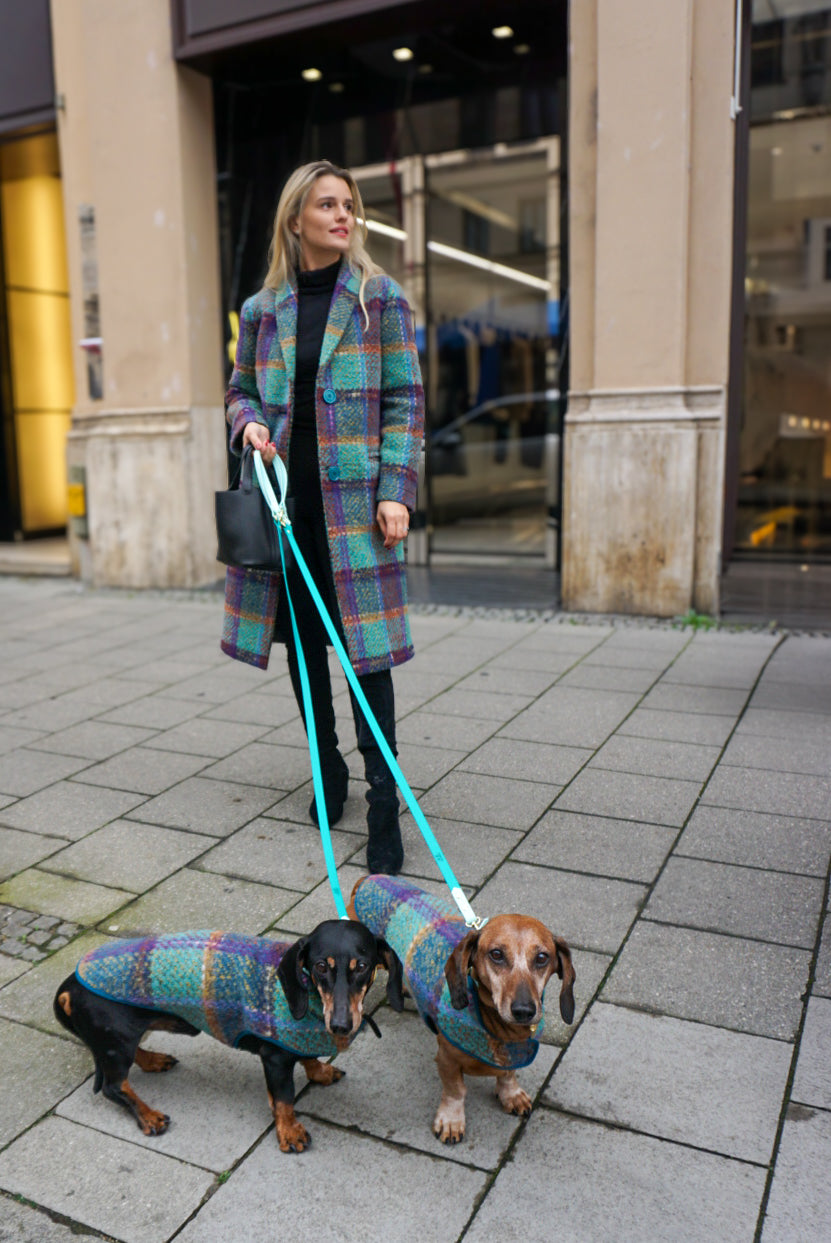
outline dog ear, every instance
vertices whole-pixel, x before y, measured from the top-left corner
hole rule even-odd
[[[286,951],[278,967],[278,976],[292,1015],[296,1021],[305,1017],[308,1007],[308,977],[305,973],[305,953],[309,938],[301,938]]]
[[[559,1002],[561,1015],[564,1021],[569,1024],[573,1023],[575,1005],[573,994],[573,987],[576,977],[576,973],[572,964],[570,949],[565,941],[559,937],[553,937],[557,950],[557,964],[555,969],[557,974],[562,980]]]
[[[478,944],[479,932],[475,930],[471,930],[454,949],[447,961],[445,968],[445,974],[449,989],[451,1003],[454,1009],[460,1010],[465,1008],[469,1005],[467,978],[470,962]]]
[[[404,1009],[403,986],[403,971],[402,964],[397,954],[383,938],[377,937],[376,942],[377,953],[388,974],[386,993],[390,1005],[396,1012],[400,1012]]]

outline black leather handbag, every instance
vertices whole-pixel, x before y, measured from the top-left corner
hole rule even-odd
[[[229,489],[215,493],[215,514],[218,544],[217,559],[228,566],[281,572],[282,566],[277,531],[272,515],[254,477],[254,463],[252,446],[246,445],[243,451],[241,463]],[[283,540],[287,569],[291,556],[288,541]],[[272,487],[276,485],[276,478],[271,470]],[[290,517],[293,506],[290,500],[287,505]]]

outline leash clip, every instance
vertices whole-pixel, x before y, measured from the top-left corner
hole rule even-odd
[[[487,922],[487,918],[484,919],[477,917],[460,885],[451,888],[451,895],[461,913],[468,928],[472,928],[480,932]]]

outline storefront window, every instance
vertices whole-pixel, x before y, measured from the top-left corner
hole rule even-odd
[[[754,7],[747,241],[744,403],[740,448],[737,547],[743,551],[790,555],[805,559],[831,555],[831,7],[826,4],[756,0]]]

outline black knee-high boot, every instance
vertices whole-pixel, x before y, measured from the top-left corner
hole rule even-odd
[[[304,646],[325,797],[328,822],[331,827],[341,819],[348,790],[349,768],[339,751],[326,646]],[[287,643],[288,667],[293,690],[308,736],[308,727],[305,717],[299,667],[294,642]],[[314,824],[318,824],[316,797],[309,806],[309,815]]]
[[[350,691],[359,750],[363,756],[368,789],[366,795],[368,805],[367,820],[368,832],[367,863],[370,873],[398,874],[403,864],[403,849],[399,821],[399,807],[395,781],[372,732]],[[393,754],[397,755],[395,736],[394,697],[391,670],[384,670],[359,677],[360,686],[379,725],[384,738]]]

